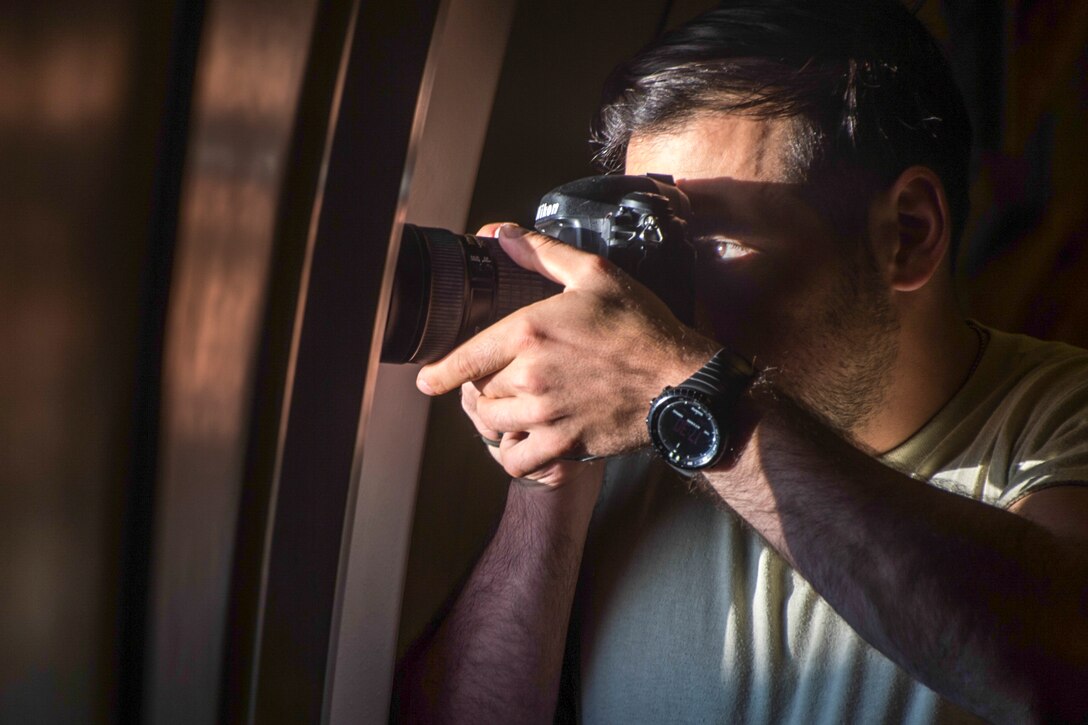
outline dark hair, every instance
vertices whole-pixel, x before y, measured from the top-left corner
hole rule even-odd
[[[942,180],[950,205],[953,245],[957,244],[967,216],[971,134],[966,108],[943,54],[923,25],[896,0],[725,0],[719,7],[664,35],[613,71],[604,88],[603,103],[593,127],[598,162],[607,172],[620,169],[632,134],[667,132],[704,111],[721,111],[758,117],[795,119],[793,141],[782,157],[797,182],[834,180],[864,185],[869,195],[891,184],[905,168],[917,164],[931,168]]]

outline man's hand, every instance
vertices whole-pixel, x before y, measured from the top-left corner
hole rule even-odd
[[[568,460],[555,460],[538,469],[517,478],[522,482],[533,482],[551,487],[556,487],[570,482],[577,478],[587,480],[598,492],[603,470],[602,466],[591,463]],[[480,419],[476,411],[478,401],[481,395],[475,384],[470,382],[462,385],[462,408],[482,438],[488,441],[488,451],[499,464],[509,471],[503,461],[503,452],[500,446],[493,445],[492,441],[504,439],[504,433],[489,429]],[[595,493],[589,503],[591,508],[596,499]],[[508,434],[514,436],[520,434]]]
[[[436,396],[463,385],[464,406],[478,431],[487,437],[503,436],[496,457],[510,475],[557,485],[579,470],[559,458],[583,456],[607,456],[631,451],[648,443],[644,420],[650,401],[665,385],[681,383],[720,347],[681,324],[651,292],[603,258],[576,249],[551,238],[510,225],[489,225],[480,230],[481,235],[497,235],[504,250],[516,263],[564,286],[564,292],[517,311],[475,336],[440,361],[422,368],[416,382],[422,392]]]

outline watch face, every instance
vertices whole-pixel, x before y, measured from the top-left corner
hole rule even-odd
[[[656,443],[667,460],[674,465],[686,469],[699,469],[715,461],[721,447],[721,433],[716,422],[705,405],[698,401],[680,397],[664,402],[654,422]]]

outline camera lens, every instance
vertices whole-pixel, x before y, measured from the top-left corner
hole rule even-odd
[[[440,359],[470,337],[515,310],[561,291],[561,287],[540,276],[515,265],[494,238],[455,234],[447,230],[404,224],[381,358],[386,363],[427,363]]]

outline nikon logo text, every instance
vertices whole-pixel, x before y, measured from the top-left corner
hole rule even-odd
[[[537,221],[543,217],[555,214],[558,209],[559,203],[541,203],[537,210],[536,217]]]

